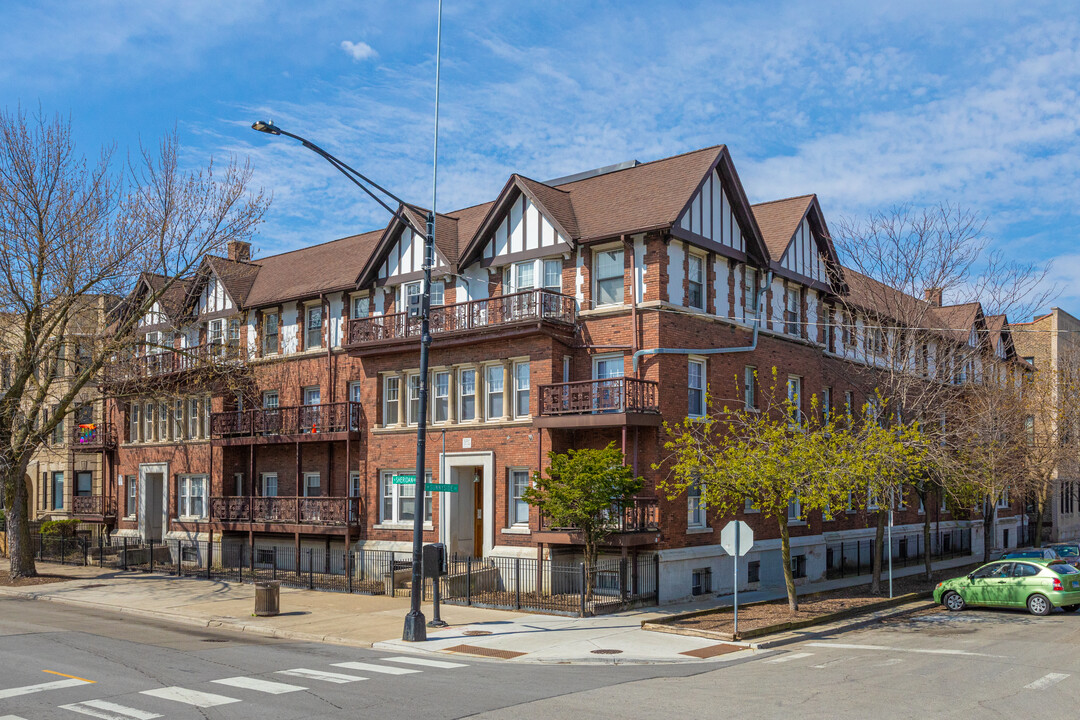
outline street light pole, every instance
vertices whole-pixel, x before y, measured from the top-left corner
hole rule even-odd
[[[426,641],[426,628],[420,600],[423,587],[421,559],[423,544],[423,528],[425,516],[425,461],[430,329],[429,324],[430,308],[431,271],[434,260],[434,235],[435,213],[429,210],[424,235],[424,282],[421,297],[421,330],[419,412],[417,432],[417,450],[414,507],[411,609],[406,617],[403,639],[407,641]],[[282,130],[270,121],[256,121],[251,127],[257,131],[272,135],[282,135],[295,139],[326,160],[395,217],[400,215],[370,189],[369,185],[404,207],[404,201],[318,146],[302,137]],[[407,217],[403,217],[406,223],[410,222]]]

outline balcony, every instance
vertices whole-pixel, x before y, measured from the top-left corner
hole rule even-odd
[[[654,497],[637,497],[612,507],[609,511],[609,532],[604,541],[605,545],[622,546],[629,546],[655,543],[659,533],[659,499]],[[539,530],[534,539],[541,542],[548,542],[560,544],[582,544],[583,540],[577,526],[555,526],[547,516],[541,513],[539,519]]]
[[[200,345],[173,350],[158,351],[140,354],[124,359],[119,359],[105,366],[104,372],[105,382],[114,384],[132,382],[152,378],[165,377],[188,371],[212,367],[237,362],[244,357],[238,344],[205,343]]]
[[[75,517],[84,518],[97,518],[103,520],[108,517],[116,517],[116,507],[115,498],[96,495],[77,496],[72,497],[72,513]]]
[[[360,499],[353,497],[263,497],[227,496],[209,498],[209,516],[211,521],[227,525],[253,524],[268,526],[303,526],[334,527],[357,526],[360,522]]]
[[[117,436],[112,425],[105,423],[80,423],[72,427],[69,440],[71,452],[86,453],[109,451],[117,448]]]
[[[362,420],[361,403],[349,401],[326,404],[253,409],[212,413],[210,427],[212,443],[219,446],[358,439]]]
[[[638,426],[660,426],[662,422],[658,398],[658,382],[627,377],[543,385],[539,387],[540,414],[534,421],[535,427],[564,428]]]
[[[456,344],[475,341],[477,335],[493,335],[500,338],[531,333],[542,330],[571,337],[577,320],[577,306],[575,298],[547,290],[535,289],[523,292],[431,308],[430,325],[433,346]],[[406,312],[348,320],[345,345],[360,355],[387,351],[395,345],[419,344],[421,319]]]

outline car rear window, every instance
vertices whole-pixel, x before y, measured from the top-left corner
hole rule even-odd
[[[1049,548],[1054,550],[1060,554],[1063,555],[1075,556],[1080,555],[1080,549],[1076,546],[1053,546]]]
[[[1050,570],[1060,575],[1065,575],[1080,574],[1080,571],[1070,565],[1054,563],[1047,566]]]

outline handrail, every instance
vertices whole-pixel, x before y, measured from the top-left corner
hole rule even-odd
[[[361,430],[361,403],[353,401],[343,401],[334,403],[266,408],[211,413],[210,433],[212,438],[332,433]]]
[[[198,345],[168,350],[160,350],[145,353],[112,362],[106,368],[106,378],[113,380],[128,380],[159,376],[240,359],[242,354],[239,344],[206,342]]]
[[[320,497],[260,496],[215,496],[209,498],[209,518],[221,522],[240,522],[333,525],[358,524],[360,516],[360,498],[337,496]]]
[[[533,289],[516,293],[434,307],[430,311],[430,333],[435,334],[485,329],[525,321],[545,321],[568,324],[576,323],[577,305],[575,298],[551,290]],[[368,342],[406,339],[420,335],[420,318],[404,312],[348,320],[346,333],[347,345],[355,345]]]

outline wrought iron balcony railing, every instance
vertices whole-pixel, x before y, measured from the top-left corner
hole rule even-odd
[[[659,498],[639,497],[616,504],[608,510],[606,523],[609,533],[625,533],[654,532],[659,531]],[[539,522],[539,531],[559,531],[572,532],[580,529],[573,525],[563,525],[554,523],[544,513],[540,513]]]
[[[349,401],[326,404],[265,408],[237,411],[216,412],[211,414],[211,437],[215,439],[264,436],[333,433],[361,430],[361,403]]]
[[[540,385],[540,416],[573,415],[600,413],[659,413],[658,382],[625,377],[598,380],[588,380],[544,385]]]
[[[268,497],[226,496],[209,498],[209,510],[211,520],[222,522],[238,522],[335,526],[354,525],[359,523],[360,499],[355,497]]]

